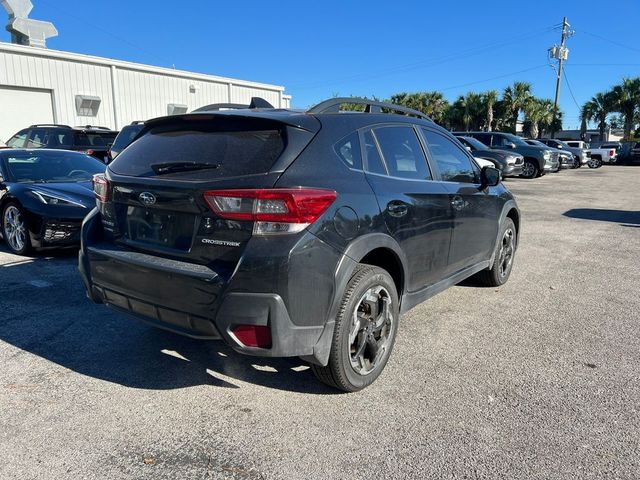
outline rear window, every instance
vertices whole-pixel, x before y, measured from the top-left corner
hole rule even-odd
[[[108,145],[114,142],[116,135],[115,133],[103,132],[78,132],[74,134],[74,145],[77,147],[88,147],[97,149],[101,148],[106,149]]]
[[[138,124],[134,125],[125,126],[122,130],[117,136],[112,146],[112,150],[119,151],[123,150],[127,146],[131,143],[137,134],[141,131],[144,126],[143,124]]]
[[[153,127],[121,153],[109,167],[116,174],[135,176],[155,176],[154,166],[165,164],[195,163],[215,166],[213,168],[163,173],[162,177],[167,177],[204,180],[209,179],[267,173],[285,148],[284,129],[275,122],[261,122],[214,121],[210,122],[189,122]]]

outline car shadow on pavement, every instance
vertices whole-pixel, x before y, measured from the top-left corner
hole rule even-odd
[[[151,327],[110,310],[106,306],[92,304],[86,297],[77,270],[76,252],[53,254],[46,253],[0,263],[0,350],[3,358],[11,358],[1,343],[5,342],[19,349],[36,355],[80,374],[133,388],[163,390],[205,385],[227,388],[241,388],[244,382],[282,390],[315,394],[330,394],[339,392],[319,383],[305,362],[296,358],[265,358],[240,355],[220,341],[206,341],[191,339]],[[29,371],[25,371],[21,381],[29,382]],[[0,253],[6,252],[5,246],[0,243]]]
[[[579,208],[569,210],[563,214],[566,217],[578,219],[600,221],[619,223],[623,226],[635,226],[640,225],[640,211],[611,210],[607,209],[599,209]]]

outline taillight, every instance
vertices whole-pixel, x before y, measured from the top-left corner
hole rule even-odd
[[[271,331],[269,326],[251,325],[238,325],[231,330],[233,334],[239,342],[248,347],[269,348],[271,347],[272,341]]]
[[[615,155],[615,151],[616,150],[612,149],[609,152],[609,156],[612,157]]]
[[[293,189],[263,189],[221,190],[205,192],[204,197],[211,209],[223,219],[254,221],[254,234],[298,233],[320,217],[335,200],[337,196],[336,192],[328,190],[316,189],[297,188]]]
[[[92,155],[94,154],[94,150],[90,149],[89,149],[85,151],[86,154],[91,156]]]
[[[100,202],[104,203],[110,200],[111,192],[110,185],[104,174],[97,174],[93,176],[93,187],[94,193],[96,197]]]

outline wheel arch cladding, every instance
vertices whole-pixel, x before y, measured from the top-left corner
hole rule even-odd
[[[399,298],[400,298],[404,289],[404,285],[405,277],[402,263],[393,250],[385,247],[380,247],[374,249],[361,258],[359,263],[376,266],[388,272],[393,279]]]

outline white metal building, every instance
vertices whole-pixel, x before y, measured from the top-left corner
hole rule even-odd
[[[20,129],[36,123],[55,123],[71,125],[95,125],[118,129],[135,120],[144,120],[160,116],[183,113],[211,103],[235,103],[248,104],[253,96],[262,97],[276,107],[288,108],[292,97],[284,94],[284,87],[145,65],[79,54],[0,42],[0,141],[5,141]]]

